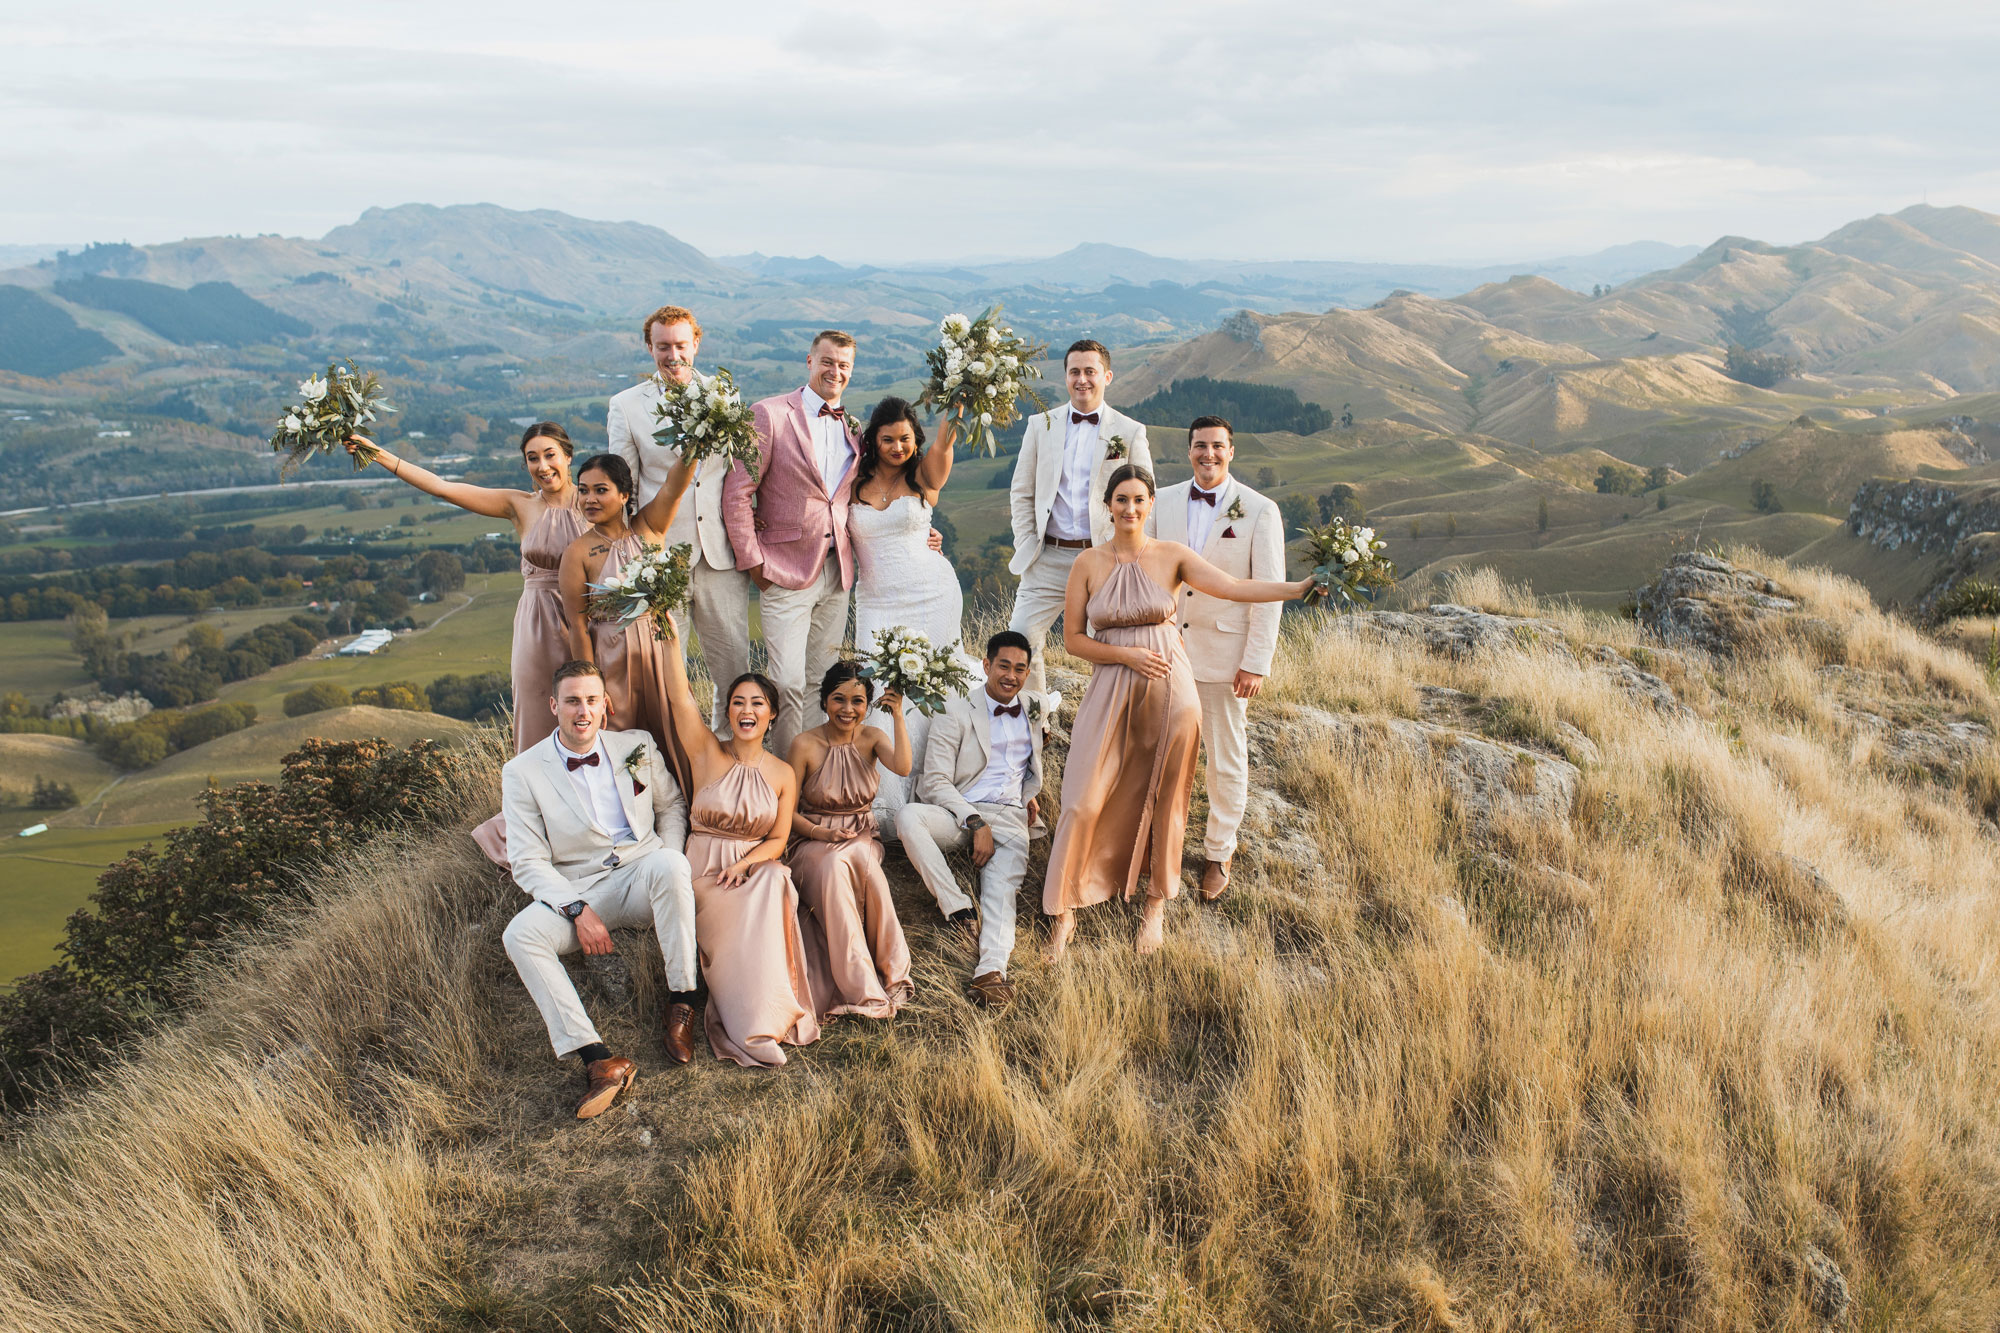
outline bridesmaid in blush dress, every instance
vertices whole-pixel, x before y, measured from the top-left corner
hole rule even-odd
[[[820,682],[820,703],[829,721],[796,737],[789,757],[800,791],[788,858],[798,890],[814,1007],[821,1019],[844,1014],[889,1018],[911,997],[910,956],[883,868],[884,852],[872,806],[878,794],[877,764],[896,776],[908,775],[913,755],[898,693],[886,692],[881,703],[889,714],[894,737],[866,724],[873,690],[851,662],[835,662]]]
[[[782,860],[796,805],[799,785],[791,767],[763,748],[776,714],[778,690],[765,676],[747,672],[725,688],[726,740],[719,740],[692,696],[677,638],[664,656],[669,717],[693,770],[686,855],[692,870],[698,957],[709,995],[704,1018],[708,1043],[717,1057],[748,1067],[784,1065],[783,1045],[809,1045],[819,1034],[792,876]]]
[[[1149,538],[1144,531],[1156,489],[1150,472],[1129,463],[1111,473],[1105,493],[1113,524],[1113,540],[1079,555],[1068,580],[1064,618],[1066,651],[1094,665],[1071,731],[1073,739],[1062,780],[1062,807],[1045,880],[1044,911],[1053,917],[1048,953],[1060,958],[1074,929],[1074,910],[1118,896],[1130,901],[1142,873],[1151,872],[1135,948],[1146,955],[1161,947],[1166,902],[1177,893],[1200,721],[1200,706],[1175,615],[1182,583],[1214,597],[1239,602],[1280,601],[1303,596],[1313,581],[1281,582],[1234,579],[1182,544]]]
[[[643,545],[662,545],[693,473],[677,459],[661,488],[643,507],[632,504],[633,484],[628,464],[615,454],[588,457],[577,470],[580,512],[589,526],[564,550],[559,577],[569,658],[594,662],[602,672],[609,708],[607,727],[644,730],[653,735],[684,793],[691,791],[687,752],[669,724],[665,690],[664,658],[681,649],[659,638],[649,618],[623,624],[593,621],[586,612],[587,585],[608,578],[641,553]]]

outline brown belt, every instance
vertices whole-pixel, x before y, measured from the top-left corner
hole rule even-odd
[[[1093,544],[1090,539],[1067,539],[1045,536],[1044,540],[1046,545],[1067,549],[1076,550],[1089,549]]]

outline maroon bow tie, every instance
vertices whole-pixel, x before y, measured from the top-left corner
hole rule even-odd
[[[1218,493],[1206,491],[1198,487],[1192,487],[1190,491],[1191,498],[1206,503],[1212,507],[1218,503]]]
[[[600,762],[600,756],[596,751],[588,755],[580,758],[566,756],[566,763],[569,771],[573,772],[582,766],[598,766]]]
[[[1019,717],[1022,713],[1022,705],[1017,703],[1012,705],[996,705],[993,709],[993,714],[996,718],[1000,716]]]
[[[818,416],[823,417],[831,416],[837,418],[844,418],[845,414],[844,407],[831,405],[823,403],[818,412]]]
[[[1081,413],[1072,410],[1071,419],[1072,424],[1079,424],[1086,423],[1094,425],[1099,423],[1100,416],[1099,412]]]

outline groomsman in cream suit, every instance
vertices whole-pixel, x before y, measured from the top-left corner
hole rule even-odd
[[[680,1064],[691,1059],[698,978],[690,865],[681,850],[687,833],[684,798],[648,732],[602,730],[606,704],[602,677],[594,663],[570,661],[556,672],[549,702],[558,726],[549,739],[523,751],[503,767],[503,811],[513,880],[532,900],[503,931],[504,948],[541,1013],[558,1059],[575,1053],[582,1062],[588,1088],[576,1114],[581,1120],[601,1114],[636,1079],[635,1064],[610,1052],[584,1009],[560,958],[579,949],[592,956],[612,952],[611,928],[652,924],[661,949],[669,992],[662,1016],[662,1033],[669,1055]]]
[[[1032,659],[1026,637],[1010,629],[989,639],[984,664],[987,683],[967,697],[954,699],[932,723],[915,788],[916,799],[899,809],[895,825],[903,847],[951,925],[976,943],[978,955],[970,985],[971,998],[985,1008],[1004,1007],[1014,995],[1005,975],[1015,940],[1016,903],[1027,866],[1030,839],[1041,835],[1038,817],[1042,770],[1042,730],[1034,713],[1041,703],[1023,692]],[[969,845],[981,878],[978,905],[958,884],[944,854]]]
[[[1201,707],[1209,812],[1205,836],[1206,865],[1201,883],[1202,896],[1213,901],[1226,889],[1247,795],[1247,706],[1268,675],[1279,635],[1280,603],[1245,604],[1223,601],[1184,587],[1178,616]],[[1154,536],[1186,545],[1234,578],[1282,581],[1285,577],[1284,524],[1277,504],[1234,479],[1229,470],[1233,457],[1233,430],[1224,418],[1203,415],[1189,427],[1189,458],[1194,478],[1159,490],[1150,522]]]
[[[815,686],[836,657],[845,637],[854,567],[847,520],[861,425],[846,412],[841,400],[855,363],[855,339],[842,331],[819,332],[809,350],[805,387],[760,401],[752,408],[761,464],[754,482],[742,468],[733,468],[724,481],[723,513],[738,565],[760,589],[760,617],[769,673],[784,698],[770,734],[773,752],[783,757],[800,731],[819,720]],[[809,704],[817,717],[807,721]]]
[[[716,686],[711,725],[722,727],[723,692],[749,665],[748,612],[751,581],[738,569],[722,513],[723,480],[730,469],[725,460],[712,457],[701,464],[665,541],[669,547],[688,542],[693,548],[689,609],[708,674]],[[642,505],[659,490],[670,467],[680,459],[680,449],[653,440],[660,390],[651,376],[611,398],[607,422],[609,449],[627,463],[635,481],[635,500]],[[668,304],[647,317],[641,335],[661,376],[684,385],[692,375],[702,331],[692,311]]]
[[[1068,403],[1029,417],[1013,476],[1010,496],[1014,551],[1009,570],[1020,578],[1009,627],[1028,638],[1033,656],[1027,690],[1040,697],[1046,692],[1043,651],[1047,633],[1063,610],[1069,572],[1081,550],[1111,539],[1111,522],[1102,491],[1110,473],[1127,461],[1151,470],[1152,462],[1144,426],[1105,404],[1104,395],[1113,378],[1108,351],[1101,342],[1085,339],[1071,344],[1064,358]]]

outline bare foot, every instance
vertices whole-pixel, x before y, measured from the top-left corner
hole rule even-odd
[[[1064,954],[1070,938],[1074,930],[1074,913],[1067,911],[1055,916],[1051,924],[1049,940],[1045,952],[1046,959],[1051,963],[1058,961]]]
[[[1164,944],[1164,916],[1167,899],[1150,897],[1145,902],[1139,929],[1135,938],[1135,950],[1139,956],[1147,956],[1157,951]]]

